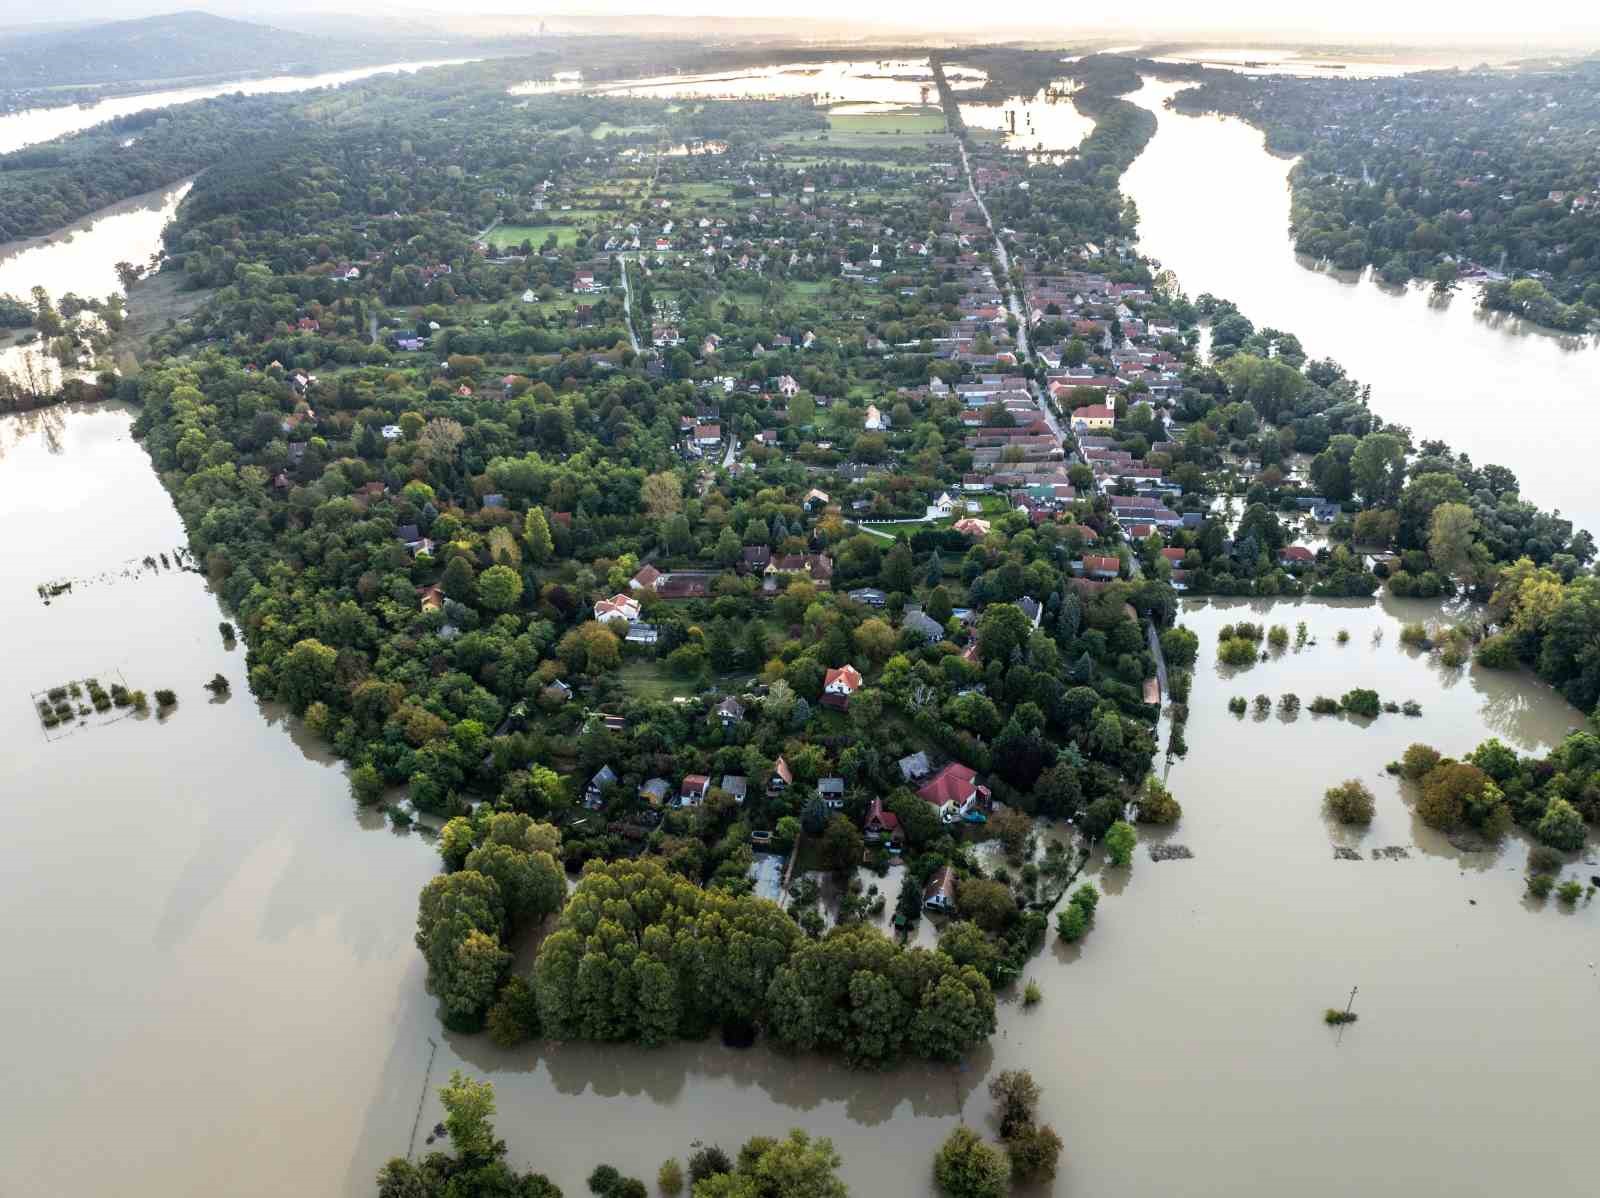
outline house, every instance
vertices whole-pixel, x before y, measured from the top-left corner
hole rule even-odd
[[[1017,605],[1033,626],[1038,628],[1042,615],[1042,608],[1038,601],[1028,596],[1023,596],[1017,600]]]
[[[928,777],[933,772],[925,751],[919,751],[898,760],[897,764],[904,780],[909,783],[918,782]]]
[[[1328,503],[1321,503],[1313,506],[1308,510],[1312,519],[1319,523],[1332,523],[1340,513],[1341,509],[1338,504]]]
[[[659,587],[660,581],[664,576],[662,572],[648,562],[634,575],[629,584],[630,589],[656,591]]]
[[[729,696],[716,706],[714,711],[725,728],[735,725],[743,721],[745,713],[745,707],[736,698]]]
[[[1113,408],[1106,405],[1089,405],[1072,410],[1069,416],[1074,430],[1111,430],[1115,423],[1115,413]]]
[[[895,839],[899,831],[898,817],[893,813],[885,809],[881,798],[875,797],[870,806],[864,824],[864,839],[871,843]]]
[[[659,627],[654,624],[635,620],[629,622],[628,629],[624,639],[626,643],[642,645],[655,645],[659,639]]]
[[[1082,560],[1083,572],[1088,578],[1109,581],[1120,577],[1121,561],[1119,557],[1103,555],[1085,555]]]
[[[639,789],[639,796],[652,806],[658,807],[664,804],[671,791],[670,784],[664,779],[657,776],[646,781]]]
[[[741,570],[745,572],[752,571],[764,571],[771,560],[772,555],[770,547],[763,545],[743,546],[741,560]]]
[[[778,379],[778,389],[785,398],[791,398],[798,394],[800,387],[799,383],[791,375],[785,374]]]
[[[776,761],[767,788],[769,794],[775,794],[784,792],[793,782],[792,772],[784,758],[780,755]]]
[[[820,588],[830,588],[834,568],[832,559],[825,554],[801,555],[773,556],[763,571],[770,589],[776,589],[777,579],[781,576],[803,575]]]
[[[989,521],[973,517],[966,517],[955,522],[952,527],[955,532],[974,538],[982,538],[990,533],[991,525]]]
[[[421,535],[416,525],[400,525],[396,531],[396,537],[407,549],[413,552],[431,552],[434,544],[430,539]]]
[[[425,588],[418,588],[420,605],[420,611],[429,612],[442,610],[444,603],[444,597],[442,588],[436,584]]]
[[[722,435],[720,424],[714,423],[710,424],[696,424],[692,434],[693,443],[703,449],[721,445]]]
[[[827,670],[823,689],[825,694],[836,694],[848,697],[858,691],[863,683],[862,677],[853,665],[847,664],[841,667]]]
[[[591,778],[584,792],[584,805],[591,809],[597,809],[603,806],[605,793],[617,784],[618,777],[609,765],[605,765]]]
[[[920,608],[908,608],[904,614],[902,628],[915,633],[928,642],[940,642],[946,637],[945,628]]]
[[[825,507],[830,501],[828,493],[814,488],[807,492],[802,501],[803,506],[807,512],[815,511],[819,507]]]
[[[685,777],[680,788],[678,803],[679,807],[694,807],[703,803],[710,788],[710,778],[705,775],[692,774]]]
[[[737,804],[744,804],[747,795],[748,781],[746,776],[726,774],[720,780],[719,789],[731,796]]]
[[[1281,564],[1288,567],[1308,565],[1315,562],[1315,553],[1305,546],[1291,545],[1281,549],[1278,556]]]
[[[943,822],[951,823],[974,812],[982,799],[988,799],[988,789],[977,785],[975,771],[960,763],[952,763],[945,766],[917,791],[918,796],[935,808]]]
[[[933,876],[924,892],[924,907],[930,911],[943,914],[953,914],[956,909],[956,890],[955,877],[952,867],[945,865]]]
[[[890,426],[890,420],[882,414],[875,405],[869,405],[866,410],[864,428],[868,431],[883,431]]]
[[[848,592],[848,597],[854,601],[872,607],[884,607],[887,602],[887,594],[878,588],[861,587]]]
[[[585,269],[574,272],[572,290],[576,293],[591,293],[597,290],[597,286],[592,270]]]
[[[831,809],[838,809],[844,807],[845,781],[842,777],[830,776],[819,779],[816,789],[818,797],[822,799],[826,806]]]
[[[619,593],[610,598],[597,601],[593,606],[594,619],[603,622],[617,622],[629,624],[638,619],[641,609],[637,600],[629,596]]]

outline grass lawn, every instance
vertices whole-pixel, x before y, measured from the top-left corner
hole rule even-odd
[[[658,701],[670,701],[677,697],[692,698],[713,687],[725,693],[743,689],[753,676],[752,671],[746,670],[728,674],[713,674],[708,680],[699,678],[681,678],[673,674],[661,660],[639,659],[625,662],[616,675],[627,690],[638,697]]]
[[[902,110],[862,113],[830,114],[828,120],[830,130],[837,133],[880,134],[945,133],[947,129],[946,119],[938,108],[907,108]]]
[[[660,126],[652,124],[632,126],[623,126],[604,122],[593,129],[590,136],[595,139],[603,139],[610,136],[624,137],[655,132]]]
[[[570,225],[541,225],[537,226],[515,225],[501,225],[492,230],[488,239],[493,248],[507,248],[520,246],[524,240],[528,241],[537,249],[541,247],[548,236],[555,234],[558,246],[564,247],[574,245],[581,231],[578,227]]]

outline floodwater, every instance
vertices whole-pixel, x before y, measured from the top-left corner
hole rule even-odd
[[[187,181],[112,205],[45,237],[0,244],[0,295],[11,294],[26,301],[35,285],[45,287],[53,302],[70,292],[84,298],[100,298],[124,292],[114,264],[125,260],[144,267],[161,247],[161,233],[192,185]],[[0,372],[23,378],[30,370],[36,378],[54,378],[58,367],[42,351],[42,341],[30,344],[0,347]]]
[[[440,1113],[433,1090],[457,1067],[492,1079],[513,1159],[548,1172],[572,1194],[599,1160],[648,1179],[664,1157],[799,1125],[836,1141],[853,1192],[895,1198],[929,1194],[927,1163],[958,1119],[988,1127],[985,1078],[996,1069],[1030,1067],[1046,1089],[1042,1112],[1067,1142],[1057,1193],[1107,1198],[1154,1193],[1333,1196],[1574,1186],[1587,1181],[1597,908],[1525,901],[1520,837],[1493,854],[1462,854],[1411,818],[1401,786],[1382,771],[1414,739],[1459,754],[1490,734],[1531,753],[1553,745],[1581,716],[1531,677],[1444,669],[1397,643],[1400,623],[1440,611],[1419,601],[1188,604],[1183,618],[1202,638],[1184,759],[1168,775],[1186,815],[1164,838],[1190,847],[1195,859],[1089,871],[1107,892],[1093,932],[1075,949],[1051,941],[1027,971],[1046,997],[1032,1012],[1005,998],[999,1033],[963,1066],[854,1075],[833,1063],[692,1043],[650,1053],[626,1047],[532,1045],[508,1051],[441,1031],[411,936],[417,892],[436,867],[429,845],[352,806],[343,772],[292,719],[247,694],[242,649],[225,647],[215,627],[226,616],[197,574],[143,567],[140,560],[183,544],[183,529],[119,405],[62,406],[0,419],[0,510],[14,516],[0,596],[0,655],[12,693],[0,699],[11,867],[0,875],[0,957],[15,964],[0,997],[15,1099],[0,1124],[0,1193],[366,1194],[383,1159],[418,1148]],[[138,689],[175,688],[178,709],[45,740],[28,694],[73,679],[117,671]],[[1238,719],[1225,710],[1231,694],[1338,694],[1358,684],[1423,704],[1423,717]],[[1238,618],[1306,625],[1316,643],[1236,675],[1215,667],[1216,628]],[[1319,811],[1322,790],[1354,776],[1378,794],[1378,819],[1360,838],[1329,826]],[[1355,987],[1362,1021],[1337,1038],[1319,1019]],[[34,586],[65,577],[79,582],[46,606]],[[200,685],[220,671],[235,689],[218,703]],[[1404,846],[1408,859],[1371,861],[1371,848]],[[1334,861],[1334,843],[1355,844],[1365,860]]]
[[[1047,1090],[1043,1111],[1068,1144],[1060,1195],[1474,1192],[1574,1184],[1586,1177],[1596,910],[1524,905],[1516,840],[1495,858],[1463,857],[1414,824],[1382,765],[1418,739],[1458,753],[1491,732],[1528,751],[1553,743],[1579,716],[1542,686],[1518,676],[1448,673],[1398,645],[1399,622],[1436,609],[1419,603],[1220,605],[1187,612],[1204,645],[1188,724],[1192,753],[1170,773],[1186,817],[1172,833],[1196,858],[1092,873],[1107,889],[1094,932],[1076,950],[1049,944],[1028,971],[1046,997],[1032,1012],[1004,1003],[999,1034],[964,1066],[855,1075],[832,1063],[698,1043],[663,1049],[535,1045],[508,1051],[441,1032],[411,937],[417,891],[436,866],[428,844],[354,808],[341,770],[283,713],[247,695],[242,650],[225,648],[215,626],[224,615],[197,574],[139,569],[138,560],[182,543],[181,526],[119,406],[90,404],[0,418],[0,509],[14,514],[0,643],[13,693],[0,704],[11,867],[0,876],[0,954],[16,965],[0,995],[15,1100],[0,1124],[0,1191],[26,1193],[370,1194],[373,1170],[410,1145],[420,1097],[459,1067],[492,1079],[513,1158],[546,1170],[572,1194],[601,1159],[642,1177],[699,1138],[732,1147],[750,1135],[799,1126],[834,1137],[855,1193],[911,1198],[929,1193],[927,1162],[958,1118],[986,1125],[985,1077],[995,1068],[1030,1067]],[[27,693],[115,668],[135,687],[177,689],[178,709],[45,741]],[[1224,709],[1229,694],[1294,689],[1305,699],[1363,683],[1424,705],[1421,719],[1238,721]],[[1410,860],[1334,862],[1320,792],[1348,776],[1363,776],[1379,796],[1379,818],[1360,846],[1406,845]],[[1307,624],[1317,644],[1231,679],[1214,670],[1217,625],[1246,616]],[[1319,1021],[1354,985],[1362,1020],[1338,1042]],[[33,585],[60,576],[90,580],[45,606]],[[219,671],[235,683],[231,698],[215,703],[200,684]],[[441,1113],[431,1093],[422,1105],[419,1142]]]
[[[1326,55],[1281,48],[1201,46],[1153,57],[1152,61],[1173,64],[1197,64],[1247,75],[1335,76],[1342,78],[1388,78],[1418,71],[1469,66],[1510,55],[1442,51],[1429,54],[1412,53],[1401,62],[1386,54],[1354,55]]]
[[[21,148],[94,126],[117,117],[224,95],[281,93],[336,86],[387,73],[412,73],[419,70],[474,61],[470,57],[413,62],[401,62],[312,75],[285,75],[115,97],[92,104],[30,109],[0,116],[0,153],[8,153]]]
[[[782,64],[712,73],[671,75],[596,85],[593,90],[606,94],[651,98],[785,98],[808,96],[824,101],[875,102],[901,105],[939,102],[927,59]],[[983,72],[951,65],[945,72],[953,91],[981,87],[987,78]]]
[[[1234,301],[1254,323],[1296,333],[1312,358],[1331,356],[1372,390],[1372,408],[1388,422],[1407,425],[1421,438],[1442,438],[1480,464],[1499,463],[1517,472],[1526,497],[1544,507],[1558,508],[1578,526],[1600,531],[1600,495],[1583,465],[1600,454],[1600,425],[1591,402],[1600,384],[1600,338],[1551,335],[1512,318],[1477,310],[1475,289],[1465,285],[1441,300],[1425,285],[1397,288],[1380,284],[1368,270],[1355,275],[1316,269],[1294,253],[1288,230],[1290,198],[1287,177],[1294,160],[1269,155],[1260,132],[1233,118],[1186,116],[1162,105],[1184,85],[1149,80],[1129,98],[1157,113],[1158,132],[1124,177],[1123,189],[1138,205],[1141,249],[1173,271],[1191,298],[1206,292]]]
[[[1017,96],[998,104],[963,104],[960,109],[964,121],[969,127],[1001,131],[1005,149],[1027,153],[1036,161],[1065,153],[1076,148],[1094,128],[1094,121],[1080,112],[1069,97],[1074,85],[1072,81],[1063,79],[1029,97]]]

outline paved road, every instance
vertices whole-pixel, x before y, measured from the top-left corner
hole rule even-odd
[[[633,351],[637,355],[642,352],[639,338],[635,330],[632,309],[631,283],[628,276],[626,255],[619,255],[618,258],[621,268],[624,296],[625,324]]]
[[[739,447],[739,443],[737,438],[730,433],[729,442],[727,450],[722,463],[722,468],[727,469],[732,467]]]
[[[1027,322],[1019,298],[1014,294],[1010,281],[1010,264],[1008,252],[994,225],[991,215],[976,189],[965,143],[957,141],[970,192],[985,220],[991,234],[997,259],[1004,275],[997,283],[1006,297],[1007,305],[1017,323],[1017,345],[1023,356],[1029,353]]]

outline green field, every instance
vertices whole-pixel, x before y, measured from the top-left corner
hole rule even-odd
[[[904,110],[864,113],[830,114],[828,120],[830,129],[836,133],[871,134],[876,135],[945,133],[947,129],[946,119],[940,110],[931,108],[909,108]]]
[[[595,139],[603,139],[610,136],[625,137],[656,132],[659,126],[654,124],[631,126],[623,126],[604,122],[594,128],[591,132],[591,137]]]
[[[557,245],[565,247],[575,244],[580,231],[575,225],[544,225],[536,226],[514,225],[500,225],[490,232],[488,242],[496,248],[519,247],[525,239],[538,249],[552,232],[557,236]]]

